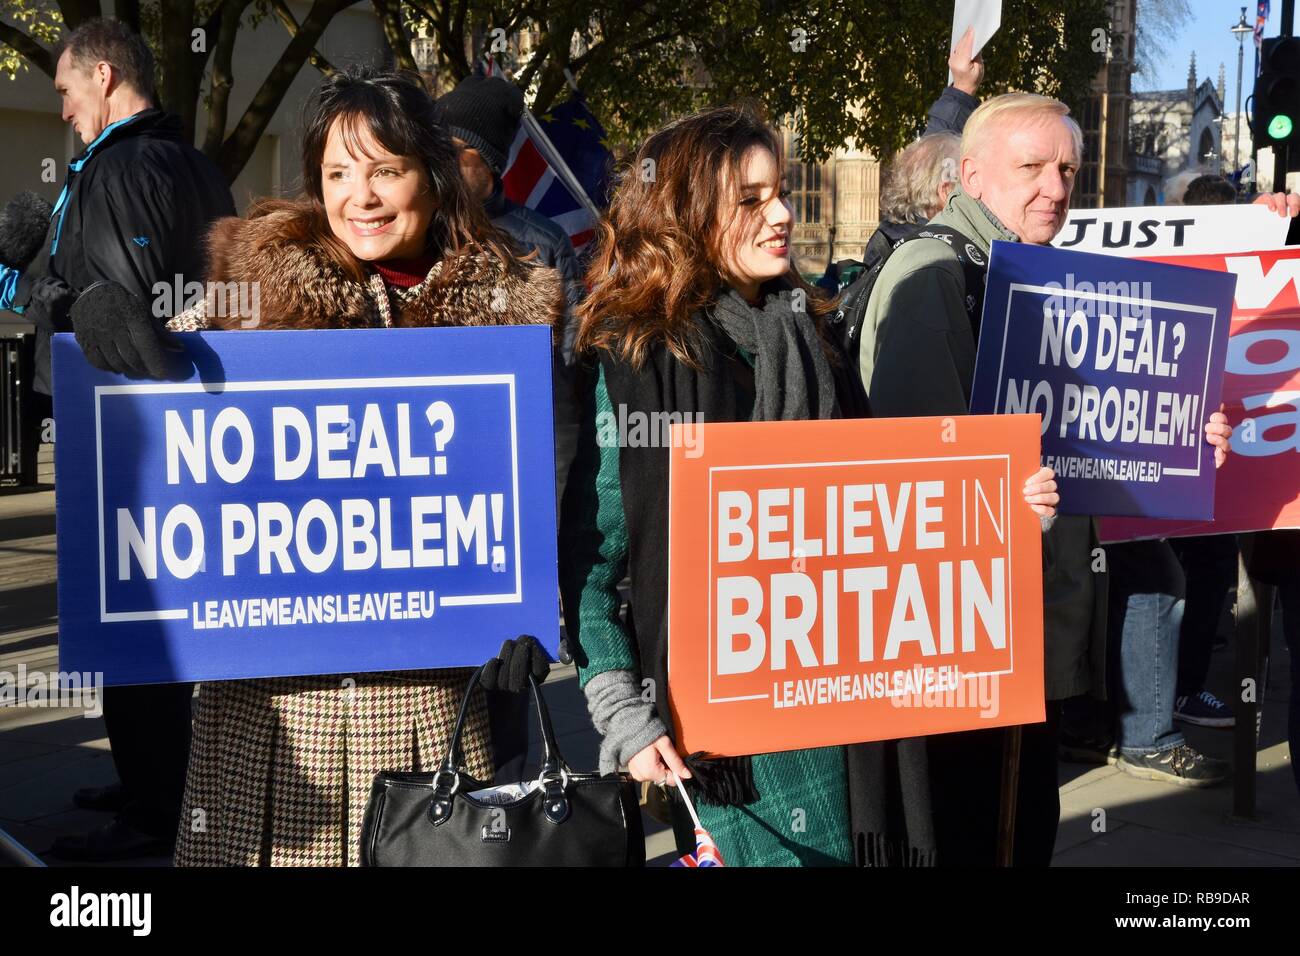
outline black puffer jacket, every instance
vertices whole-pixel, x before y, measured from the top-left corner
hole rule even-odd
[[[70,301],[40,294],[39,284],[63,283],[77,294],[99,280],[112,280],[152,305],[157,298],[154,285],[204,281],[205,264],[203,238],[213,220],[236,212],[227,181],[213,162],[184,141],[181,120],[156,109],[148,109],[110,126],[70,164],[65,185],[52,222],[51,255],[46,279],[37,279],[23,315],[37,325],[35,388],[47,394],[53,393],[48,340],[53,331],[72,331],[67,312]]]

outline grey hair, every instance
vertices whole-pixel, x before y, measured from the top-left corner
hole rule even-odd
[[[881,190],[880,213],[882,221],[920,224],[928,221],[941,206],[940,189],[944,183],[955,183],[959,180],[958,167],[961,140],[958,135],[947,131],[924,136],[899,152],[890,164]]]

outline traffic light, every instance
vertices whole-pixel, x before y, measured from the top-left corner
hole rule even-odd
[[[1257,148],[1286,145],[1288,153],[1289,167],[1300,159],[1300,37],[1276,37],[1263,40],[1260,71],[1254,87],[1251,132]]]

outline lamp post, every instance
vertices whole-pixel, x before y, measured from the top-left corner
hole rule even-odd
[[[1239,23],[1231,28],[1231,32],[1238,38],[1239,44],[1236,109],[1234,139],[1234,152],[1233,173],[1240,169],[1239,157],[1240,149],[1239,141],[1240,133],[1242,82],[1244,47],[1244,37],[1248,34],[1253,34],[1253,27],[1247,23],[1246,14],[1247,7],[1242,6]],[[1241,183],[1237,182],[1240,190]]]

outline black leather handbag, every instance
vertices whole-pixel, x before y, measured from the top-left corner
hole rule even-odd
[[[470,777],[464,770],[461,738],[471,692],[478,683],[481,667],[470,679],[443,764],[435,773],[386,772],[375,775],[364,816],[360,854],[362,866],[644,866],[645,859],[644,833],[634,784],[626,774],[575,773],[566,765],[557,747],[549,713],[536,680],[530,675],[530,687],[542,734],[543,764],[538,780],[517,785],[522,796],[504,801],[499,789]],[[475,791],[499,791],[475,797]]]

